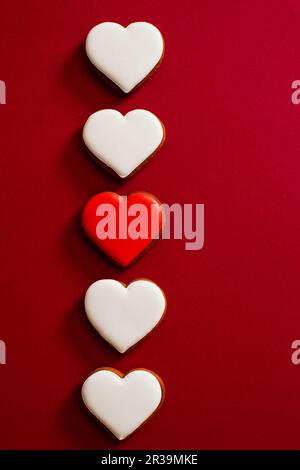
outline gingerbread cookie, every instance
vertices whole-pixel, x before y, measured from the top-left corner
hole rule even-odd
[[[154,155],[163,143],[165,139],[165,130],[163,125],[159,119],[149,111],[138,109],[131,111],[124,116],[118,111],[111,109],[104,109],[93,114],[89,117],[83,129],[83,140],[86,146],[99,163],[119,178],[126,179],[134,173],[148,160]]]
[[[123,440],[144,424],[157,410],[161,405],[164,399],[165,393],[165,388],[163,382],[156,374],[149,370],[143,369],[136,369],[124,374],[113,368],[100,368],[92,373],[85,381],[82,387],[82,398],[85,405],[88,409],[105,428],[119,440]]]
[[[90,322],[99,334],[116,349],[121,353],[125,352],[143,339],[158,325],[165,313],[167,304],[165,295],[161,289],[153,282],[147,279],[136,279],[128,285],[112,279],[105,279],[94,282],[88,289],[85,296],[85,311]]]
[[[141,254],[146,251],[158,237],[162,229],[163,223],[163,209],[159,200],[154,196],[149,193],[142,192],[132,193],[127,197],[121,196],[113,192],[104,192],[95,196],[88,202],[83,211],[82,218],[82,225],[87,234],[91,239],[102,251],[119,265],[124,267],[129,265],[136,261]]]
[[[129,93],[148,77],[158,66],[162,59],[164,51],[164,43],[163,38],[159,30],[154,26],[146,22],[138,22],[130,24],[125,28],[119,24],[111,22],[104,22],[92,28],[87,36],[85,45],[88,58],[92,64],[100,74],[105,76],[107,80],[115,85],[125,93]]]

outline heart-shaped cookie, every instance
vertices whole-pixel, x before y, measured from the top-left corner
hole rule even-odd
[[[145,279],[136,279],[127,286],[122,283],[112,279],[103,279],[95,282],[88,289],[85,296],[85,311],[90,322],[99,334],[116,349],[121,353],[123,353],[147,336],[158,324],[161,320],[166,310],[166,298],[162,290],[152,281]]]
[[[129,372],[125,375],[117,370],[110,368],[100,368],[92,373],[85,381],[82,387],[82,398],[85,405],[101,424],[105,426],[117,439],[122,440],[134,432],[152,416],[162,403],[164,399],[165,391],[164,385],[162,381],[157,375],[150,371],[145,369],[135,369]]]
[[[132,91],[138,85],[157,68],[162,59],[164,51],[164,42],[160,31],[154,26],[146,22],[139,22],[133,23],[125,28],[119,24],[111,22],[106,22],[98,25],[91,29],[87,36],[85,45],[87,55],[93,66],[111,82],[119,88],[125,93]]]
[[[161,122],[155,115],[148,111],[139,109],[131,111],[124,116],[118,111],[111,109],[106,109],[93,113],[87,120],[83,129],[83,141],[88,149],[101,165],[110,170],[116,176],[123,179],[128,177],[138,170],[138,168],[154,155],[165,140],[165,132],[164,127]]]
[[[127,197],[119,195],[113,192],[104,192],[95,196],[88,202],[83,211],[82,218],[82,224],[87,234],[102,251],[121,266],[127,266],[134,262],[158,237],[161,231],[163,224],[163,209],[159,200],[149,193],[143,192],[132,193]]]

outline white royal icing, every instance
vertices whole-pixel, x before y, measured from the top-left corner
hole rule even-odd
[[[157,324],[161,320],[166,308],[166,299],[161,289],[154,283],[148,280],[138,280],[134,281],[126,287],[121,283],[112,279],[105,279],[94,282],[88,289],[85,296],[85,308],[87,316],[90,322],[100,335],[121,353],[123,353],[147,335]]]
[[[112,371],[103,369],[95,372],[87,378],[82,387],[82,398],[84,403],[88,409],[117,439],[122,440],[132,433],[150,417],[160,404],[163,396],[161,384],[154,374],[145,370],[133,370],[122,378]]]
[[[159,119],[149,111],[138,109],[131,111],[124,116],[118,111],[111,109],[105,109],[94,113],[89,117],[84,126],[83,131],[83,139],[86,146],[98,160],[114,171],[119,177],[123,178],[127,177],[150,156],[155,152],[162,142],[164,135],[164,129]]]
[[[164,47],[164,42],[160,31],[152,25],[146,22],[139,22],[133,23],[125,28],[119,24],[111,22],[106,22],[98,25],[91,29],[86,38],[86,52],[89,59],[94,66],[126,93],[130,92],[134,88],[150,73],[162,58]]]

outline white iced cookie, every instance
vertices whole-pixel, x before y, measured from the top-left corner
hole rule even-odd
[[[164,43],[163,38],[159,30],[154,26],[146,22],[138,22],[130,24],[125,28],[119,24],[111,22],[104,22],[91,29],[87,36],[85,45],[87,56],[95,68],[123,91],[127,93],[131,91],[149,75],[159,64],[162,58],[164,50]]]
[[[165,138],[165,134],[164,127],[159,119],[149,111],[138,109],[129,112],[124,116],[118,111],[111,109],[106,109],[93,113],[87,120],[83,129],[83,140],[86,146],[100,164],[112,171],[115,175],[121,178],[127,178],[134,172],[152,156],[153,156],[162,144]]]
[[[94,282],[88,289],[85,296],[85,311],[90,322],[99,334],[116,349],[120,352],[123,353],[133,346],[146,336],[155,328],[162,318],[166,310],[166,299],[164,293],[154,282],[144,279],[139,279],[134,281],[127,286],[113,279],[105,279]]]
[[[123,440],[141,426],[145,421],[149,419],[162,403],[164,398],[165,392],[164,386],[162,381],[157,375],[150,371],[143,369],[134,369],[125,375],[115,369],[109,368],[100,368],[92,373],[85,381],[82,387],[82,398],[85,405],[88,409],[99,421],[103,425],[119,440]]]

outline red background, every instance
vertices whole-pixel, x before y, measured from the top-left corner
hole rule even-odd
[[[0,337],[7,343],[7,365],[0,367],[0,448],[138,449],[179,448],[299,448],[300,394],[300,369],[290,363],[291,342],[300,336],[299,280],[300,276],[300,193],[299,188],[300,108],[291,103],[291,82],[300,78],[300,5],[298,0],[256,0],[148,1],[0,0],[0,78],[7,83],[7,105],[0,106],[1,196],[1,288]],[[109,189],[124,194],[139,190],[149,191],[166,203],[205,203],[205,245],[202,251],[184,251],[184,241],[160,241],[130,269],[115,268],[85,239],[79,224],[81,209],[92,195]],[[99,338],[85,318],[82,301],[86,288],[95,280],[108,276],[126,282],[138,277],[152,278],[165,290],[169,305],[167,315],[157,330],[136,348],[121,356]],[[167,394],[164,406],[144,428],[122,443],[115,442],[90,417],[80,402],[80,386],[85,377],[98,366],[112,366],[124,372],[135,367],[148,367],[164,378]],[[152,110],[166,125],[167,141],[154,160],[128,182],[120,183],[96,166],[82,148],[80,134],[83,123],[92,112],[108,106],[125,112],[138,107]],[[166,39],[166,54],[161,66],[151,79],[130,96],[122,97],[102,83],[88,65],[82,46],[90,27],[107,20],[123,24],[143,20],[156,24]]]

